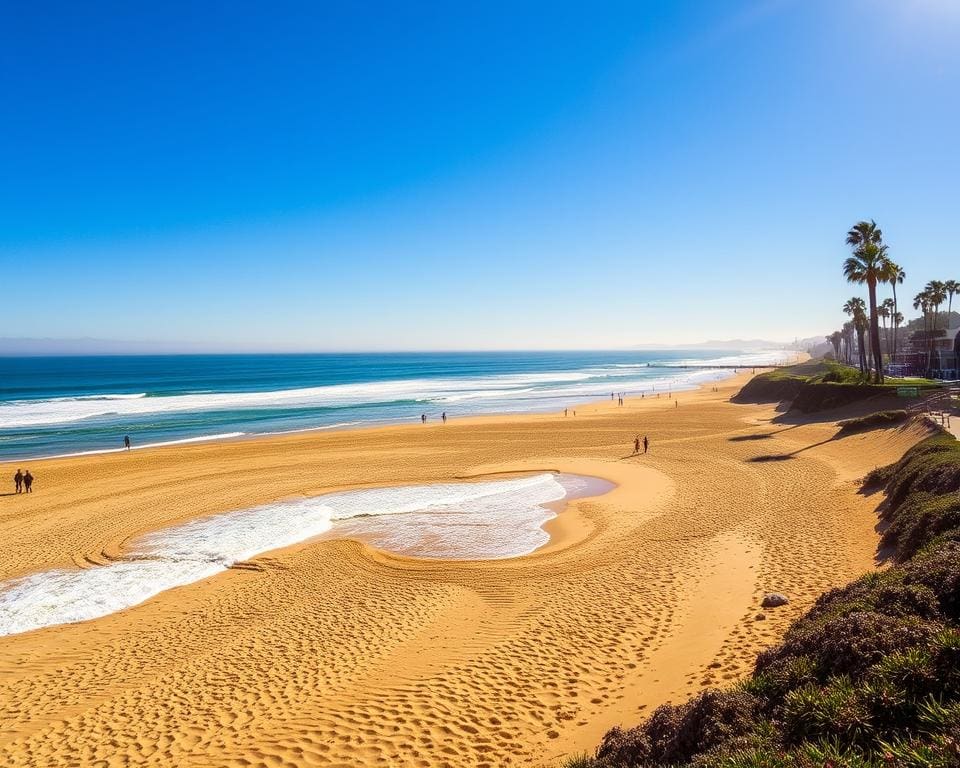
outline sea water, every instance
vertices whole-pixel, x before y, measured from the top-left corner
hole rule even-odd
[[[394,553],[424,557],[464,559],[500,559],[531,553],[550,540],[542,525],[557,514],[551,504],[579,496],[604,492],[613,486],[595,479],[541,472],[535,475],[496,480],[358,489],[284,501],[207,517],[145,535],[129,543],[120,560],[87,568],[57,569],[31,574],[0,583],[0,635],[15,634],[54,625],[90,620],[133,606],[164,591],[212,576],[258,554],[316,538],[360,538]]]
[[[362,425],[420,421],[421,413],[434,423],[444,412],[451,418],[468,415],[558,410],[615,393],[634,396],[687,389],[731,375],[731,369],[685,368],[681,366],[758,366],[787,359],[787,352],[629,351],[607,352],[512,352],[276,355],[212,355],[0,358],[0,461],[118,450],[125,435],[130,435],[134,448],[262,434],[357,427]]]

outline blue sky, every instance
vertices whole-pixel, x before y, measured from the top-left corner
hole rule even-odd
[[[952,0],[783,0],[656,2],[585,3],[38,3],[6,8],[0,31],[0,243],[0,337],[90,337],[209,349],[583,348],[738,337],[790,338],[829,332],[844,320],[838,306],[856,290],[842,282],[843,234],[858,218],[876,218],[909,278],[901,295],[912,296],[928,279],[960,278],[953,227],[960,218],[960,4]]]

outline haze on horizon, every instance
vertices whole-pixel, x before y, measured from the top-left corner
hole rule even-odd
[[[722,4],[693,0],[681,3],[633,2],[571,3],[485,4],[479,9],[427,4],[335,9],[306,5],[238,7],[224,3],[105,6],[25,6],[8,10],[0,36],[3,79],[0,203],[0,338],[133,340],[152,350],[570,349],[744,338],[784,340],[828,333],[840,323],[840,305],[858,290],[841,279],[845,231],[858,219],[875,218],[908,278],[901,295],[912,296],[928,279],[943,278],[957,250],[946,228],[960,209],[960,99],[960,5],[946,0],[746,0]]]

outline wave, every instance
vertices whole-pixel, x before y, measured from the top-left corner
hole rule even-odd
[[[20,400],[0,403],[0,429],[46,426],[69,423],[104,416],[126,417],[199,411],[215,411],[256,408],[287,408],[294,407],[331,408],[406,400],[423,402],[459,393],[474,394],[507,386],[518,387],[534,382],[561,380],[574,381],[584,379],[588,375],[563,373],[555,375],[531,374],[495,376],[469,379],[440,378],[436,379],[409,379],[270,391],[193,394],[146,397],[87,396],[41,400]]]
[[[350,421],[318,426],[298,428],[286,430],[269,431],[256,434],[264,436],[273,435],[281,435],[303,433],[318,431],[323,431],[337,429],[369,423],[364,421]]]
[[[243,560],[325,534],[342,522],[338,537],[354,535],[365,530],[412,551],[418,546],[432,547],[427,556],[505,557],[533,551],[549,538],[540,526],[555,514],[543,505],[565,498],[569,486],[552,474],[546,473],[520,479],[363,489],[333,493],[216,515],[145,535],[132,542],[123,560],[82,570],[57,569],[33,574],[0,584],[0,635],[14,634],[49,626],[97,618],[138,604],[163,591],[214,575]],[[380,518],[379,527],[370,524]]]
[[[266,391],[185,393],[168,395],[128,394],[109,394],[0,402],[0,429],[47,427],[106,417],[121,419],[198,412],[224,412],[254,409],[344,409],[354,407],[387,407],[399,404],[434,403],[440,404],[479,401],[527,401],[539,398],[600,398],[611,391],[640,392],[671,384],[680,389],[685,381],[696,381],[703,371],[683,371],[682,365],[759,365],[784,358],[785,353],[769,352],[698,360],[693,359],[662,361],[677,370],[671,375],[661,368],[638,365],[615,364],[589,367],[574,371],[503,374],[464,378],[445,377],[401,379]]]
[[[235,438],[248,434],[240,431],[210,435],[198,436],[173,440],[148,443],[140,445],[132,445],[129,451],[168,446],[221,440]],[[43,459],[54,459],[124,452],[128,449],[124,447],[90,450],[39,457]]]
[[[132,394],[97,394],[68,397],[50,398],[46,402],[81,401],[100,401],[123,400],[135,400],[147,397],[147,393],[134,393]]]

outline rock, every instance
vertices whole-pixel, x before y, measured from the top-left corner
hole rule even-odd
[[[755,621],[761,621],[766,619],[766,615],[762,613],[758,613],[755,617]]]
[[[785,605],[789,603],[789,599],[785,595],[778,593],[771,593],[764,596],[762,603],[762,607],[767,608],[777,607]]]

